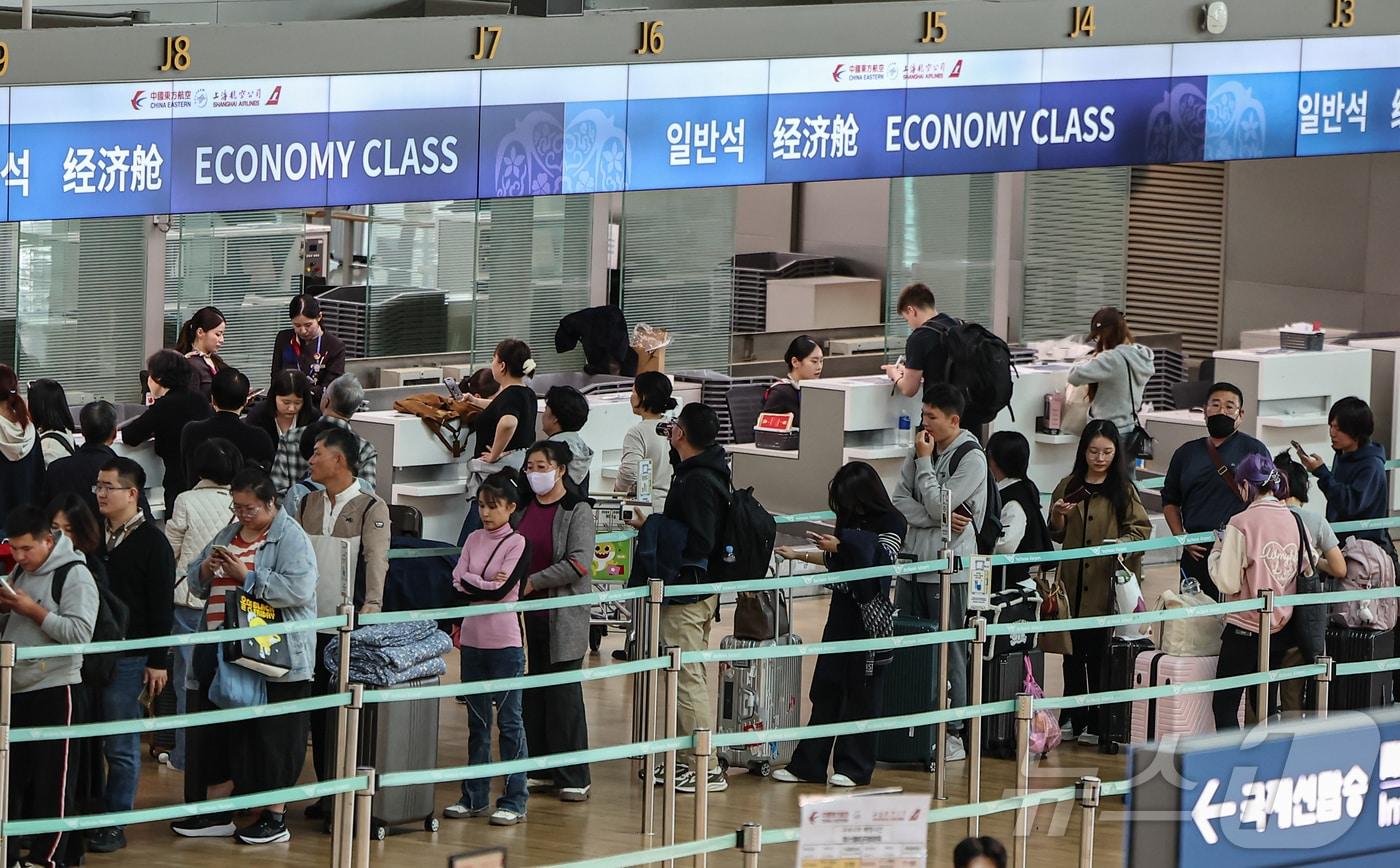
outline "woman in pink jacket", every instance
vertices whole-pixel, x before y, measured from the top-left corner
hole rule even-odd
[[[1314,547],[1303,525],[1284,502],[1289,495],[1287,482],[1268,457],[1252,454],[1240,461],[1232,476],[1225,476],[1248,506],[1229,521],[1209,556],[1209,572],[1225,600],[1255,599],[1263,589],[1272,589],[1276,595],[1295,594],[1299,576],[1312,574],[1315,563]],[[1223,678],[1258,672],[1258,649],[1259,612],[1246,612],[1227,615],[1216,677]],[[1271,624],[1270,669],[1278,668],[1286,650],[1296,644],[1291,635],[1292,606],[1274,606]],[[1217,731],[1236,727],[1242,687],[1216,691],[1212,700]]]
[[[526,538],[516,532],[509,521],[528,494],[518,473],[511,468],[496,472],[482,482],[477,498],[483,526],[468,536],[453,575],[455,588],[470,600],[484,602],[510,602],[518,599],[530,565]],[[519,615],[507,612],[464,618],[460,628],[461,675],[463,682],[521,677],[524,673],[523,637]],[[469,713],[468,762],[473,765],[490,763],[492,710],[495,706],[501,761],[524,759],[528,754],[521,708],[520,689],[466,696]],[[524,772],[507,776],[505,789],[493,812],[490,805],[490,780],[482,778],[463,781],[460,800],[444,809],[445,817],[468,818],[489,815],[491,825],[513,825],[525,819],[527,792]]]

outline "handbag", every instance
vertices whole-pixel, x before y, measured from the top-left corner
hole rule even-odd
[[[1067,620],[1073,617],[1067,593],[1057,574],[1052,571],[1043,571],[1034,579],[1042,599],[1041,608],[1041,621]],[[1068,631],[1040,633],[1039,646],[1042,651],[1067,656],[1073,653],[1072,634]]]
[[[1161,622],[1153,626],[1158,649],[1169,655],[1181,657],[1206,657],[1219,655],[1221,644],[1222,617],[1203,616],[1194,618]],[[1166,590],[1159,598],[1159,609],[1164,610],[1196,607],[1215,603],[1211,597],[1200,590],[1199,584],[1192,580],[1185,580],[1180,591]]]
[[[1329,614],[1329,606],[1318,604],[1293,607],[1291,616],[1294,626],[1294,637],[1305,660],[1308,664],[1326,654],[1325,639]],[[1314,567],[1315,555],[1300,516],[1294,511],[1294,517],[1300,539],[1297,584],[1297,594],[1310,594],[1319,593],[1323,590],[1321,580]]]
[[[738,592],[734,620],[733,636],[737,639],[756,642],[771,641],[790,632],[790,614],[779,598],[780,591]]]
[[[1091,395],[1089,386],[1068,384],[1065,388],[1060,425],[1060,433],[1078,436],[1082,433],[1090,418]]]
[[[226,663],[249,670],[262,676],[274,678],[285,676],[294,667],[286,634],[271,634],[224,642],[221,664]],[[236,587],[226,592],[224,627],[230,629],[273,626],[282,623],[281,612],[270,604]]]
[[[1049,710],[1041,709],[1034,712],[1029,739],[1030,751],[1043,757],[1051,750],[1062,742],[1063,734],[1056,715]],[[1044,699],[1044,692],[1034,677],[1030,655],[1022,655],[1025,674],[1023,682],[1023,692],[1035,699]]]
[[[209,690],[210,701],[217,707],[225,709],[258,707],[267,704],[266,680],[263,675],[225,659],[223,655],[215,655],[217,659],[216,669]]]
[[[1141,424],[1138,415],[1138,407],[1139,403],[1132,395],[1131,369],[1125,356],[1125,370],[1132,413],[1133,427],[1123,438],[1123,445],[1126,453],[1130,458],[1149,460],[1153,458],[1154,452],[1154,439]]]
[[[1141,590],[1138,578],[1119,557],[1119,568],[1112,577],[1113,593],[1112,601],[1114,614],[1121,614],[1146,611],[1146,605]],[[1128,641],[1136,641],[1148,637],[1149,627],[1144,624],[1126,624],[1113,628],[1113,638]]]

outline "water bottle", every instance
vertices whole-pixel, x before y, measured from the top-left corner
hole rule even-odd
[[[731,564],[736,563],[736,557],[733,545],[726,545],[723,557],[722,559],[724,563]]]
[[[639,460],[638,475],[636,486],[636,498],[638,502],[649,504],[653,502],[653,474],[652,461],[648,458]]]
[[[906,413],[901,413],[898,420],[897,445],[904,446],[912,446],[913,442],[913,430],[910,416]]]

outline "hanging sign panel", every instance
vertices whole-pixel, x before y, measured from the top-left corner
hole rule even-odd
[[[46,219],[167,213],[170,209],[171,183],[171,118],[174,104],[191,99],[193,91],[183,84],[106,84],[19,88],[5,91],[9,118],[7,156],[0,170],[6,189],[11,220]]]
[[[1400,36],[1380,36],[1303,40],[1297,116],[1297,156],[1378,152],[1400,150]]]
[[[1288,157],[1294,155],[1301,40],[1277,40],[1273,41],[1181,44],[1173,47],[1171,105],[1173,127],[1170,154],[1171,162],[1184,162]]]
[[[344,205],[372,203],[476,198],[477,190],[480,73],[473,71],[342,76],[330,78],[328,135],[337,155],[344,146],[351,156],[328,176],[327,196],[330,203]]]
[[[766,178],[768,60],[750,61],[634,65],[628,79],[628,137],[633,151],[626,189],[634,190],[762,184]]]

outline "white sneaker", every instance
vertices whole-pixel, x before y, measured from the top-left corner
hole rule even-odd
[[[531,778],[527,776],[527,792],[534,792],[554,789],[556,785],[552,779]]]
[[[827,781],[828,785],[834,787],[849,788],[858,786],[853,780],[844,774],[836,773],[830,776]]]
[[[513,826],[526,820],[526,813],[520,813],[507,809],[501,808],[492,813],[489,819],[489,824],[495,826]]]
[[[783,783],[802,783],[803,781],[794,774],[785,768],[781,768],[772,772],[771,777],[772,780]]]
[[[1079,733],[1077,737],[1077,742],[1081,745],[1097,747],[1100,743],[1100,737],[1090,729]]]
[[[568,802],[583,802],[588,800],[591,788],[591,786],[566,788],[562,788],[559,792],[559,797],[561,801]]]
[[[958,736],[951,735],[947,737],[945,758],[947,762],[955,762],[965,760],[966,754],[962,738]]]

